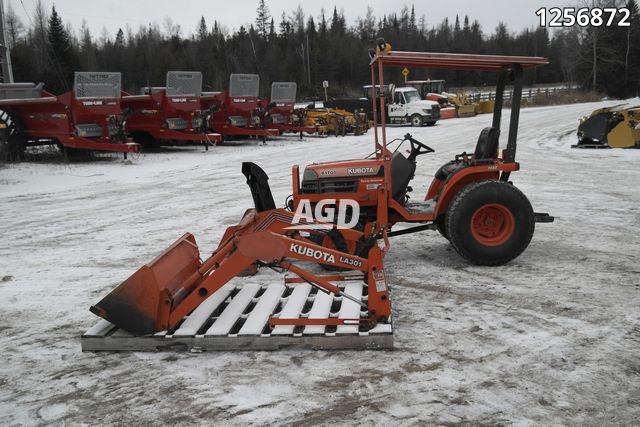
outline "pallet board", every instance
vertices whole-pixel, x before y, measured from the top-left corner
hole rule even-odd
[[[270,330],[268,324],[269,317],[297,319],[302,318],[322,319],[333,318],[352,318],[366,315],[359,305],[348,299],[319,291],[306,283],[293,284],[273,283],[267,285],[248,281],[243,283],[231,282],[213,294],[172,330],[144,336],[134,336],[103,319],[99,321],[81,336],[82,351],[193,351],[308,349],[391,349],[393,345],[393,330],[391,324],[380,324],[369,330],[357,325],[325,326],[301,326],[279,325]],[[336,283],[346,294],[367,301],[367,288],[360,282]]]

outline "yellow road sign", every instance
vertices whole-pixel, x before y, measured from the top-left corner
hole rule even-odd
[[[402,72],[403,76],[407,77],[409,75],[409,71],[408,68],[404,67],[406,68],[403,68]]]

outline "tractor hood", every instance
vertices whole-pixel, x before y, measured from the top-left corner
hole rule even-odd
[[[382,161],[371,159],[360,159],[358,160],[351,160],[335,162],[321,163],[309,165],[305,168],[303,180],[316,180],[320,178],[358,177],[361,176],[382,176],[383,170]]]

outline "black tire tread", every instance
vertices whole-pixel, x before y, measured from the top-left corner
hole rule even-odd
[[[533,236],[535,229],[535,222],[534,213],[530,203],[525,195],[516,187],[509,183],[495,180],[484,180],[469,184],[461,190],[456,195],[449,205],[446,216],[446,227],[450,242],[458,254],[468,261],[476,265],[493,266],[497,266],[505,264],[519,256],[528,246]],[[455,228],[453,223],[456,218],[456,214],[462,207],[465,199],[472,193],[488,186],[494,186],[500,189],[499,191],[512,192],[515,197],[521,198],[521,201],[526,201],[526,206],[528,206],[529,227],[524,238],[516,250],[505,256],[498,258],[476,258],[459,245],[460,241],[460,230]]]

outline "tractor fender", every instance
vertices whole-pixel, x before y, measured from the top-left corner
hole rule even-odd
[[[449,204],[455,195],[464,187],[470,183],[485,180],[498,180],[500,176],[500,171],[511,172],[519,169],[518,163],[494,164],[487,165],[471,166],[464,168],[448,177],[445,181],[439,194],[431,194],[438,186],[435,179],[426,198],[433,198],[437,197],[437,203],[434,210],[434,217],[445,213]]]

